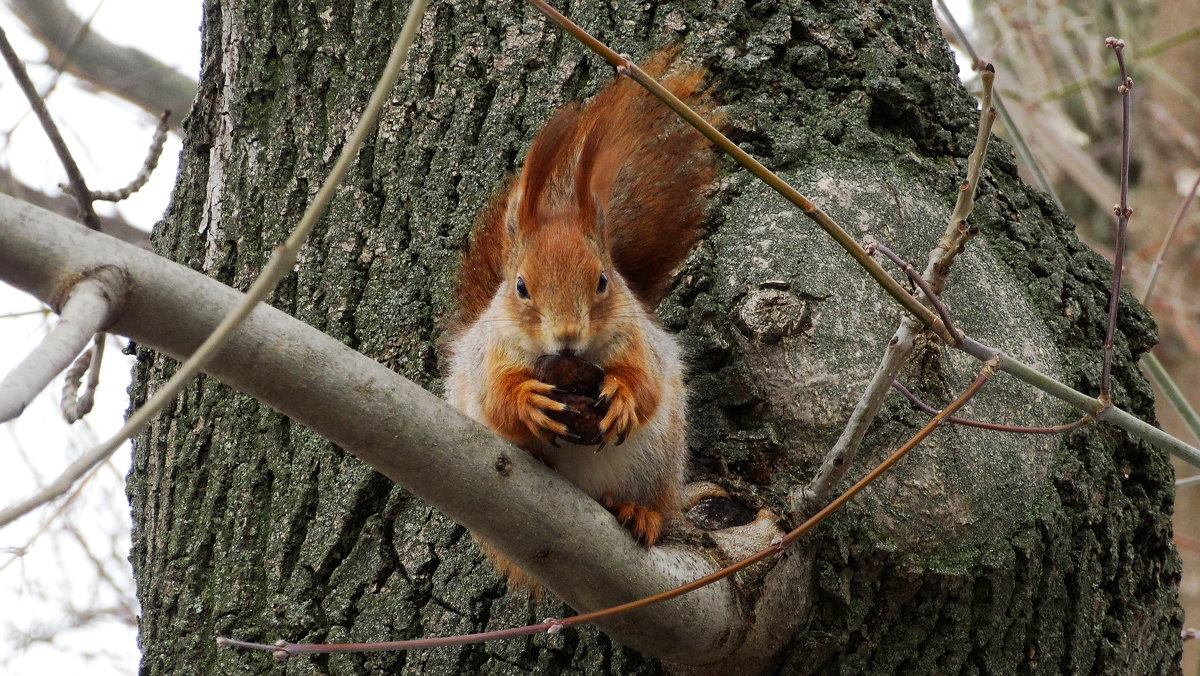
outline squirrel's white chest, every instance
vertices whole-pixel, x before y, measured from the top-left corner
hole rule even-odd
[[[539,444],[538,452],[549,466],[595,499],[600,500],[607,494],[620,501],[647,502],[654,495],[656,480],[661,477],[666,458],[675,454],[667,445],[679,441],[668,438],[675,435],[666,434],[662,415],[657,415],[644,425],[637,429],[620,445],[610,444],[598,450],[596,446],[579,446],[559,440],[560,448],[555,448],[547,444]]]

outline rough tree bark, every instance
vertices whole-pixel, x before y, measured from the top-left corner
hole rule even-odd
[[[1165,456],[1111,428],[1093,426],[1060,439],[1013,437],[960,429],[944,430],[790,555],[809,560],[812,573],[794,611],[802,624],[784,643],[773,668],[785,673],[1082,672],[1164,673],[1178,668],[1180,616],[1176,600],[1179,566],[1170,538],[1171,472]],[[137,439],[129,486],[135,525],[133,555],[141,604],[142,673],[265,671],[278,669],[267,656],[215,648],[215,635],[306,641],[381,640],[502,628],[566,613],[560,602],[509,596],[464,530],[317,436],[242,395],[202,378]],[[274,304],[437,391],[439,351],[457,254],[475,213],[518,161],[534,131],[556,105],[596,90],[613,73],[522,3],[435,2],[381,125]],[[857,236],[879,238],[911,259],[923,259],[943,227],[973,139],[975,116],[926,2],[574,3],[566,11],[613,46],[637,57],[672,41],[712,71],[738,140],[830,211]],[[898,320],[898,309],[797,212],[744,174],[733,171],[719,192],[711,234],[685,266],[660,315],[692,356],[693,477],[719,482],[747,506],[783,512],[786,489],[807,479],[832,443]],[[364,103],[407,9],[399,2],[295,3],[207,1],[203,73],[171,212],[153,234],[156,251],[243,289],[307,203]],[[955,269],[947,296],[965,329],[1087,391],[1096,390],[1108,265],[1076,241],[1071,225],[1045,199],[1020,183],[1006,145],[993,148],[973,221],[983,230]],[[658,673],[667,668],[586,629],[533,639],[401,654],[295,658],[287,668],[297,673],[611,673]],[[1155,341],[1150,318],[1128,298],[1120,326],[1115,397],[1137,415],[1152,418],[1151,395],[1132,360]],[[1057,423],[1074,414],[1001,376],[969,409],[980,419]],[[930,342],[904,376],[930,399],[941,404],[967,384],[977,365]],[[868,436],[852,477],[911,433],[923,417],[892,400]],[[139,350],[134,404],[173,371],[173,361]]]

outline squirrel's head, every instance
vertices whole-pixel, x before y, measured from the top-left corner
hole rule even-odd
[[[619,276],[612,270],[611,261],[602,243],[571,222],[552,221],[521,235],[513,242],[503,293],[510,312],[524,332],[532,350],[541,353],[584,354],[604,343],[613,318],[629,309],[625,306],[630,298]]]
[[[605,209],[618,168],[617,157],[607,139],[608,130],[581,115],[577,105],[562,108],[535,137],[512,195],[507,215],[508,261],[505,286],[501,291],[509,305],[509,315],[517,319],[529,342],[528,347],[541,353],[582,354],[602,348],[618,316],[629,316],[633,298],[612,265],[605,225]]]

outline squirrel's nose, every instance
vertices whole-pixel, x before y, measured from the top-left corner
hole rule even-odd
[[[558,347],[559,354],[572,354],[577,350],[580,339],[582,335],[582,327],[576,323],[559,325],[553,333],[554,340]]]

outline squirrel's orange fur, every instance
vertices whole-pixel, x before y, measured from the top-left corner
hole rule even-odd
[[[631,79],[620,77],[584,105],[570,104],[557,112],[534,138],[522,170],[480,215],[462,261],[457,297],[461,307],[452,338],[447,396],[455,406],[535,455],[605,505],[646,546],[654,545],[666,520],[678,516],[686,463],[686,397],[679,348],[652,315],[674,272],[699,237],[706,214],[705,191],[716,176],[707,140]],[[601,396],[610,406],[599,424],[606,444],[603,448],[555,442],[568,428],[545,413],[568,408],[550,397],[554,387],[533,378],[533,364],[541,355],[573,354],[604,368]],[[642,66],[677,96],[707,111],[706,98],[698,89],[704,73],[693,69],[662,77],[674,55],[662,51]],[[512,578],[520,573],[492,551],[498,566]]]

